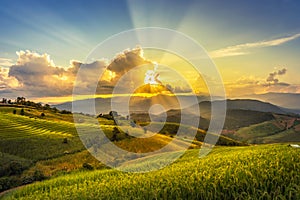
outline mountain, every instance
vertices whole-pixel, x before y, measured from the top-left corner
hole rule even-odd
[[[242,98],[251,99],[255,99],[267,102],[269,102],[278,106],[295,110],[299,113],[300,113],[300,94],[296,93],[267,93],[263,94],[256,94],[248,95]]]
[[[288,114],[289,112],[285,109],[277,106],[270,103],[264,102],[258,100],[244,99],[236,99],[232,100],[228,99],[227,101],[226,99],[226,106],[227,110],[247,110],[263,112],[268,112],[282,114]],[[194,105],[188,108],[185,108],[190,112],[196,114],[195,112],[196,112],[195,106],[199,106],[201,114],[201,116],[205,116],[210,115],[211,105],[212,104],[217,106],[222,104],[225,102],[223,101],[216,101],[212,102],[208,101],[204,101],[199,103],[199,105]]]
[[[190,96],[180,96],[178,97],[160,94],[152,97],[145,97],[137,96],[129,98],[129,106],[124,106],[123,102],[128,99],[125,97],[103,98],[89,99],[76,101],[78,108],[75,109],[75,112],[82,112],[92,114],[93,110],[89,107],[95,100],[96,109],[96,113],[108,113],[111,109],[111,101],[113,101],[117,110],[117,112],[121,114],[126,113],[126,109],[129,107],[131,118],[141,122],[146,121],[150,121],[150,117],[153,121],[160,122],[165,121],[179,123],[183,118],[186,125],[194,125],[198,123],[194,120],[199,118],[199,114],[198,110],[200,109],[200,120],[198,127],[205,130],[208,128],[211,115],[211,105],[213,104],[217,106],[225,103],[221,99],[213,102],[207,101],[207,97],[203,96],[196,97],[200,103],[194,104],[195,100]],[[236,130],[242,127],[246,127],[274,119],[273,113],[285,115],[295,113],[294,110],[287,109],[265,102],[257,100],[245,99],[235,99],[233,100],[227,100],[227,110],[224,129],[229,130]],[[151,106],[156,104],[162,104],[165,110],[165,111],[158,107],[149,116],[148,112]],[[57,105],[57,108],[62,109],[70,110],[71,106],[71,102]],[[179,109],[182,104],[184,109]],[[180,101],[180,105],[179,103],[178,98]]]
[[[78,100],[75,101],[77,107],[73,109],[73,112],[91,114],[95,114],[95,111],[90,106],[95,103],[96,113],[107,113],[112,110],[116,110],[118,113],[122,114],[126,113],[129,108],[130,113],[140,113],[147,112],[152,105],[157,104],[162,104],[165,110],[184,108],[189,107],[197,103],[197,101],[200,102],[209,100],[209,96],[197,96],[183,95],[172,96],[170,95],[159,94],[151,97],[135,96],[130,97],[129,101],[129,105],[123,104],[128,101],[128,98],[123,96],[118,96],[111,98],[101,98]],[[60,104],[52,105],[52,106],[57,108],[61,110],[65,110],[72,111],[72,102],[68,102]],[[114,104],[114,108],[111,107],[111,102],[115,103]]]
[[[92,114],[94,115],[95,111],[91,109],[91,105],[95,104],[96,113],[107,113],[113,109],[117,110],[119,114],[126,113],[129,108],[130,113],[143,113],[148,111],[152,105],[157,104],[162,104],[165,110],[178,109],[180,108],[185,109],[190,113],[198,114],[196,109],[192,106],[197,106],[197,103],[200,102],[199,107],[200,105],[201,116],[210,113],[210,104],[208,96],[198,96],[195,98],[194,96],[186,95],[173,96],[169,95],[159,94],[151,97],[135,96],[129,98],[129,103],[124,105],[124,102],[128,101],[128,97],[118,96],[111,98],[98,98],[92,99],[76,100],[75,102],[77,106],[74,108],[73,112]],[[300,110],[290,109],[281,107],[273,104],[252,99],[234,99],[232,100],[227,100],[227,109],[235,109],[250,110],[264,112],[269,112],[281,114],[294,113],[300,113]],[[59,109],[72,111],[72,102],[67,102],[62,104],[52,105]],[[214,101],[214,104],[223,103],[220,101]],[[111,107],[111,102],[115,103],[114,104],[114,108]],[[158,114],[163,111],[154,113]],[[300,95],[299,97],[299,103],[300,101]]]
[[[280,114],[284,115],[289,113],[279,107],[272,104],[263,102],[256,100],[240,100],[227,100],[227,108],[225,121],[224,125],[224,129],[229,130],[236,130],[242,127],[245,127],[260,123],[267,121],[274,120],[273,112],[274,113]],[[211,117],[211,106],[212,104],[217,106],[221,105],[222,101],[216,101],[212,102],[208,101],[204,101],[199,103],[183,109],[169,109],[166,113],[162,113],[150,116],[148,113],[132,113],[130,118],[140,121],[148,121],[151,119],[157,122],[166,120],[168,122],[183,123],[187,125],[191,125],[195,126],[198,122],[198,127],[205,130],[208,129],[209,124]],[[199,119],[199,114],[198,110],[200,110],[200,122],[194,121]],[[184,119],[184,122],[181,121]]]

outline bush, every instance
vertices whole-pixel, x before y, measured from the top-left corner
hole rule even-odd
[[[22,185],[29,184],[34,182],[34,178],[30,176],[26,176],[22,178]]]
[[[93,170],[94,169],[92,165],[88,163],[83,163],[82,167],[85,169],[89,170]]]
[[[18,113],[17,112],[14,108],[13,113],[14,114]]]
[[[60,114],[72,114],[72,112],[66,110],[62,110],[61,112],[60,110]]]
[[[45,114],[43,113],[41,113],[41,117],[45,117]]]
[[[66,138],[64,138],[63,141],[64,144],[67,144],[68,143],[68,139]]]
[[[16,161],[12,161],[11,163],[10,161],[9,167],[8,171],[9,169],[8,175],[17,175],[21,174],[24,169],[24,168],[21,163],[20,163]]]
[[[1,177],[0,180],[0,192],[4,191],[17,186],[20,185],[20,181],[15,177]]]
[[[45,179],[47,177],[43,174],[44,173],[39,170],[36,170],[33,175],[33,176],[34,181],[40,181]]]
[[[20,112],[20,115],[25,115],[25,112],[23,108],[22,108]]]

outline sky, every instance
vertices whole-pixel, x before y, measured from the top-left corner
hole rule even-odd
[[[50,0],[40,1],[15,1],[1,0],[0,6],[0,97],[13,98],[17,96],[25,96],[34,100],[49,101],[67,100],[71,96],[77,72],[91,51],[99,44],[111,36],[127,30],[146,27],[158,27],[170,29],[181,32],[194,40],[202,46],[215,64],[222,78],[228,97],[240,97],[244,95],[273,92],[286,93],[300,93],[300,80],[298,76],[300,72],[300,2],[296,0],[255,0],[249,1],[229,0],[225,1],[209,0],[155,0],[151,1],[141,0],[83,1]],[[164,73],[165,67],[159,66],[158,73],[162,83],[179,92],[190,92],[207,93],[204,84],[198,75],[188,70],[182,60],[174,64],[170,64],[170,59],[176,60],[173,55],[166,56],[162,59],[142,47],[130,49],[115,55],[115,57],[104,58],[100,56],[92,63],[87,64],[83,73],[87,77],[80,77],[81,91],[90,91],[89,81],[98,79],[95,72],[108,70],[102,80],[105,87],[98,87],[99,93],[112,92],[104,89],[111,88],[127,71],[132,69],[132,63],[137,64],[150,64],[147,69],[140,69],[138,73],[132,73],[139,77],[128,76],[126,84],[130,84],[135,81],[143,81],[146,71],[154,69],[152,64],[158,61],[160,65],[175,65],[176,71],[183,74],[181,78],[174,73]],[[205,72],[201,78],[213,81],[215,77],[206,77]]]

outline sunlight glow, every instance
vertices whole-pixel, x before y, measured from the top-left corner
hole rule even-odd
[[[154,69],[152,70],[147,70],[147,72],[145,74],[144,82],[145,84],[149,84],[154,85],[161,84],[161,81],[158,79],[159,75],[157,72],[158,65],[155,61],[154,64]]]

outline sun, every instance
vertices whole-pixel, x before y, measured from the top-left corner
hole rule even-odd
[[[147,70],[146,74],[145,72],[144,84],[158,85],[162,83],[161,82],[159,79],[159,73],[157,73],[157,69],[158,65],[155,61],[153,64],[154,64],[154,69],[152,70]]]

